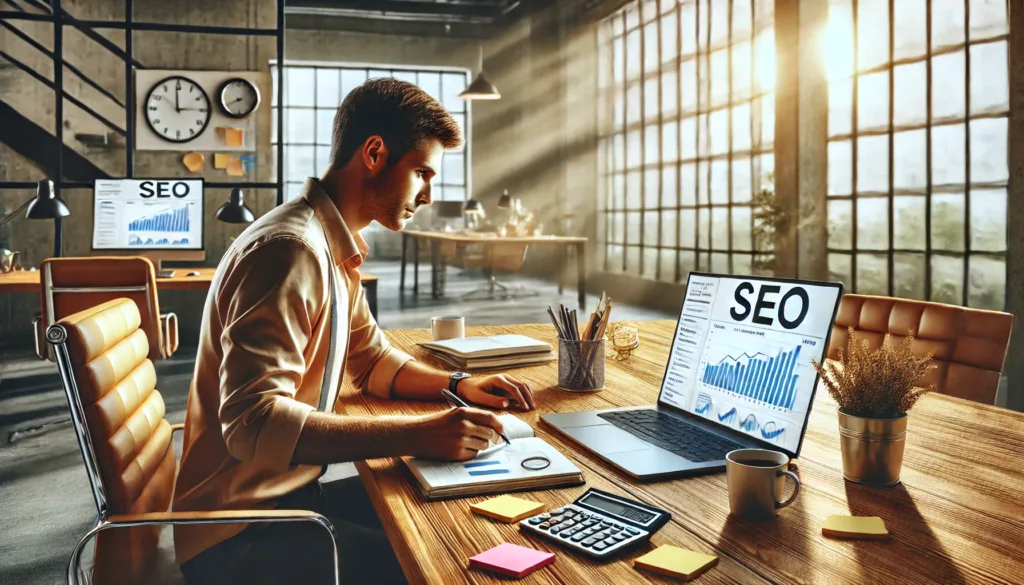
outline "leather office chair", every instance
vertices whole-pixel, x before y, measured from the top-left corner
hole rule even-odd
[[[904,338],[909,330],[914,336],[914,352],[920,354],[933,353],[932,363],[937,366],[921,383],[923,387],[934,383],[940,393],[989,404],[994,403],[1015,317],[1009,313],[967,308],[937,303],[886,297],[848,294],[843,296],[833,329],[828,354],[831,359],[838,358],[838,348],[846,348],[849,336],[847,329],[852,326],[860,338],[867,340],[871,349],[880,347],[887,332],[896,340]]]
[[[232,523],[306,521],[324,526],[334,543],[334,562],[337,567],[337,539],[329,519],[313,512],[297,510],[260,510],[188,512],[168,512],[178,467],[171,442],[173,433],[183,425],[170,426],[164,418],[165,405],[156,385],[155,369],[149,357],[150,342],[141,327],[141,314],[133,301],[121,297],[66,317],[47,329],[46,338],[53,349],[98,514],[97,523],[75,547],[69,563],[67,577],[69,585],[78,583],[80,557],[85,544],[96,534],[92,582],[98,584],[149,584],[158,551],[158,537],[164,525],[198,523]]]
[[[44,335],[47,328],[62,318],[114,298],[124,297],[133,300],[139,308],[142,320],[142,328],[146,333],[150,343],[149,358],[153,360],[166,359],[173,355],[178,346],[178,325],[175,313],[160,314],[155,270],[151,261],[144,257],[74,257],[70,258],[51,258],[43,261],[40,267],[41,279],[41,314],[36,316],[33,324],[36,334],[36,352],[40,359],[53,359],[47,349]]]

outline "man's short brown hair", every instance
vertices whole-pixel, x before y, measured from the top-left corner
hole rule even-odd
[[[344,166],[360,146],[371,136],[377,135],[381,137],[389,152],[389,163],[394,163],[408,152],[431,140],[438,140],[445,149],[457,148],[463,141],[462,133],[456,121],[438,101],[414,84],[390,78],[375,78],[367,81],[350,92],[338,108],[333,125],[333,140],[330,160],[333,167]]]

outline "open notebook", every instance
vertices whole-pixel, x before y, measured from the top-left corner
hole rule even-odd
[[[512,415],[501,415],[500,419],[512,445],[506,445],[503,441],[481,452],[472,460],[460,462],[448,462],[409,458],[403,458],[425,497],[429,500],[577,485],[585,483],[581,471],[563,455],[541,438],[535,437],[532,427]],[[541,470],[531,470],[523,467],[522,463],[525,459],[538,456],[550,459],[550,466]]]

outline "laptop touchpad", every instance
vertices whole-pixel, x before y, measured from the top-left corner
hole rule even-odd
[[[596,451],[605,454],[646,450],[650,448],[649,444],[640,440],[629,433],[610,424],[601,424],[588,426],[561,428],[564,432],[579,442]]]

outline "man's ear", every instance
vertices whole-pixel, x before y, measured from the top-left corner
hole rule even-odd
[[[364,143],[360,151],[363,164],[372,176],[376,176],[386,166],[388,157],[388,150],[381,137],[376,135],[368,137]]]

